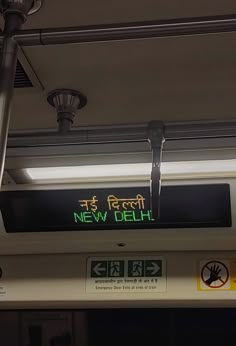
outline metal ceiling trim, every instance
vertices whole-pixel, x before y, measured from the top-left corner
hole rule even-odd
[[[148,141],[149,129],[149,123],[143,124],[123,125],[88,127],[75,128],[69,133],[65,135],[59,134],[56,130],[28,131],[15,131],[9,133],[8,142],[8,148],[27,147],[35,147],[67,145],[95,144],[131,142],[143,142]],[[236,137],[236,120],[234,121],[200,122],[172,123],[164,123],[164,136],[166,141],[184,140],[191,139],[202,139],[225,138]]]
[[[116,41],[166,37],[190,36],[232,32],[236,32],[236,14],[231,15],[226,15],[202,17],[175,19],[167,20],[151,21],[127,23],[104,25],[98,25],[62,28],[35,29],[33,30],[22,30],[15,33],[14,37],[20,46],[37,46],[63,44],[74,44],[94,42]],[[0,45],[3,40],[2,34],[0,37]]]
[[[230,120],[228,121],[199,121],[191,122],[167,123],[165,127],[165,137],[167,140],[186,139],[200,139],[230,137],[236,137],[236,120]]]
[[[82,127],[76,130],[74,129],[69,133],[64,135],[59,133],[56,131],[44,131],[24,133],[23,132],[19,133],[15,132],[9,134],[8,143],[8,147],[31,146],[37,146],[64,145],[82,144],[103,143],[127,142],[138,141],[148,141],[148,124],[144,125],[140,126],[133,125],[132,127],[118,126],[110,126],[98,127],[90,128]]]

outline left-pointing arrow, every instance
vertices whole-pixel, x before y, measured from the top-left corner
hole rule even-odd
[[[97,263],[93,268],[94,273],[98,276],[101,276],[104,271],[106,271],[106,267],[105,269],[102,265],[102,263]]]

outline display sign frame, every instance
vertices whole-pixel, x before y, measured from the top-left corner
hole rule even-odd
[[[205,184],[201,185],[162,186],[160,201],[160,217],[156,220],[152,217],[150,195],[150,190],[147,186],[139,187],[133,187],[86,189],[36,190],[14,191],[0,191],[0,206],[5,228],[7,233],[62,231],[79,231],[125,229],[143,229],[190,228],[231,227],[232,223],[231,216],[230,189],[229,184]]]

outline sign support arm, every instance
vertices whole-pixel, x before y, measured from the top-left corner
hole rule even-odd
[[[158,219],[160,210],[159,205],[160,207],[160,202],[161,180],[161,167],[162,153],[164,141],[164,127],[163,122],[159,121],[154,121],[149,123],[149,141],[151,145],[152,151],[152,167],[150,183],[150,201],[151,205],[152,217],[156,220]]]

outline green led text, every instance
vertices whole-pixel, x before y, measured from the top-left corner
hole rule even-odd
[[[78,212],[80,213],[74,212],[74,219],[75,223],[83,223],[106,222],[107,216],[107,212]]]
[[[74,212],[74,222],[78,224],[79,223],[85,224],[92,223],[103,223],[111,221],[111,222],[120,223],[138,222],[142,222],[155,221],[152,217],[152,214],[150,210],[146,210],[132,211],[124,210],[126,211],[116,211],[112,212],[108,220],[108,213],[107,211],[103,212],[88,212],[90,211],[84,212]]]
[[[145,211],[141,210],[142,211],[115,211],[114,214],[114,218],[116,222],[139,222],[152,221],[156,221],[152,218],[152,214],[150,210]]]

